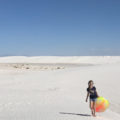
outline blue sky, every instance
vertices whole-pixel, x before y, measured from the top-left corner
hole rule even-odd
[[[57,55],[58,56],[71,56],[98,55],[96,56],[103,55],[120,55],[120,0],[0,0],[0,56],[18,55],[35,56]]]

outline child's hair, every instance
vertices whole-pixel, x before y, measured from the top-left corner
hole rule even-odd
[[[90,83],[94,81],[92,80],[91,79],[88,83],[88,88],[90,88]]]

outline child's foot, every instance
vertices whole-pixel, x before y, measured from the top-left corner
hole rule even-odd
[[[94,116],[93,111],[91,111],[92,116]]]
[[[96,117],[95,113],[94,115],[93,113],[93,117]]]

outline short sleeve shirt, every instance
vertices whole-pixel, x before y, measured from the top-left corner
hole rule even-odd
[[[96,87],[91,87],[93,88],[87,88],[87,92],[89,92],[91,100],[92,99],[97,98],[97,96]]]

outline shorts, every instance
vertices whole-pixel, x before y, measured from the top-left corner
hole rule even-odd
[[[95,102],[97,98],[90,98],[90,102],[91,101]]]

